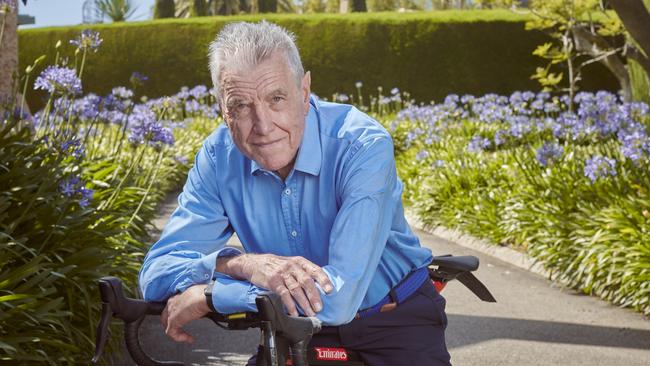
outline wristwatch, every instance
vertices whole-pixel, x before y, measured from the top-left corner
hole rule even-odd
[[[213,303],[212,292],[215,281],[210,281],[207,285],[204,291],[204,293],[206,300],[208,306],[212,312],[218,312],[214,307]]]

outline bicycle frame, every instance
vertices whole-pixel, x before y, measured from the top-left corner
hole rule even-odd
[[[311,339],[321,328],[321,322],[315,317],[294,317],[287,315],[279,297],[271,292],[256,297],[257,313],[250,312],[231,314],[222,314],[211,312],[205,315],[219,326],[234,329],[260,328],[262,336],[255,366],[365,366],[357,353],[343,348],[331,348],[323,347],[307,348]],[[124,332],[127,349],[133,359],[138,365],[147,366],[170,365],[175,366],[185,365],[179,362],[154,360],[143,351],[139,343],[138,328],[146,315],[161,315],[166,303],[162,302],[150,302],[124,297],[122,283],[117,277],[105,277],[99,280],[99,286],[102,303],[102,316],[97,329],[96,348],[92,362],[96,363],[102,355],[104,347],[108,339],[108,324],[113,316],[124,321]],[[478,257],[470,256],[441,256],[435,258],[429,266],[429,274],[437,290],[441,291],[450,280],[457,279],[483,301],[497,302],[489,291],[471,272],[476,270],[479,265]]]

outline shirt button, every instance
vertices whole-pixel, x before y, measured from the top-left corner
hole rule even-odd
[[[206,279],[210,278],[209,277],[209,274],[205,274],[204,277]]]
[[[295,237],[298,235],[297,231],[295,230],[294,229],[291,233],[292,236]]]
[[[285,188],[285,192],[284,190],[285,195],[290,195],[291,193],[291,189],[287,188],[286,190]]]

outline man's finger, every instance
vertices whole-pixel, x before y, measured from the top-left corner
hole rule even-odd
[[[178,342],[183,342],[190,343],[190,344],[194,342],[194,337],[187,333],[181,328],[177,327],[171,327],[166,330],[166,334],[175,341]]]
[[[331,293],[333,290],[333,286],[329,278],[323,269],[319,266],[305,259],[305,260],[302,264],[303,269],[315,280],[326,293]]]
[[[312,306],[312,304],[305,294],[307,289],[304,286],[304,282],[311,282],[312,292],[318,292],[315,288],[314,281],[301,271],[301,274],[297,275],[300,280],[297,280],[296,277],[292,276],[285,278],[285,284],[287,288],[290,292],[295,302],[302,308],[306,315],[311,316],[315,316],[316,309]]]
[[[289,315],[295,316],[299,315],[297,311],[296,306],[290,291],[284,286],[280,286],[280,287],[275,289],[274,292],[279,295]]]
[[[167,307],[166,305],[161,314],[160,320],[163,327],[163,329],[167,329],[168,319],[168,312]]]

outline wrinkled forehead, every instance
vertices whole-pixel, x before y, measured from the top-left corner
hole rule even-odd
[[[225,66],[221,74],[222,78],[221,82],[223,95],[224,97],[234,92],[251,91],[255,90],[259,92],[269,88],[291,88],[295,83],[295,76],[284,57],[276,54],[258,63],[254,63],[242,62]]]

